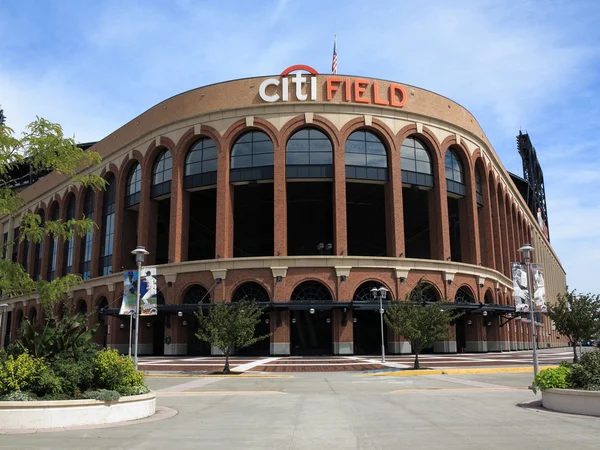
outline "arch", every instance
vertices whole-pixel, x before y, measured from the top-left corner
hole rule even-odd
[[[115,214],[116,208],[115,206],[117,194],[117,179],[113,172],[109,172],[104,177],[107,182],[106,188],[102,195],[102,218],[101,241],[100,264],[100,274],[104,276],[112,273],[112,267],[113,245],[115,229]]]
[[[91,278],[91,266],[93,242],[93,236],[94,230],[92,229],[80,240],[79,271],[84,281]],[[81,215],[94,221],[95,217],[95,192],[90,188],[86,188],[84,192],[82,192],[83,201]]]
[[[441,299],[441,294],[439,290],[435,284],[426,280],[419,280],[414,287],[407,296],[407,300],[418,302],[426,302],[430,303],[438,301]]]
[[[192,284],[186,288],[183,297],[183,304],[192,304],[197,305],[210,303],[211,299],[210,293],[208,291],[203,285],[199,284]]]
[[[365,127],[353,131],[347,138],[344,145],[346,173],[346,179],[361,179],[377,181],[388,181],[388,160],[389,150],[379,136],[379,132],[374,132]]]
[[[270,302],[269,292],[259,283],[255,281],[248,281],[240,284],[236,287],[232,294],[231,298],[231,302],[236,302],[245,299],[256,302],[261,303],[266,303]]]
[[[485,291],[484,298],[484,303],[487,305],[491,305],[495,303],[494,301],[494,297],[491,289],[489,288]]]
[[[35,243],[34,254],[34,263],[33,280],[40,280],[43,262],[43,254],[44,240]],[[39,208],[35,213],[41,218],[40,225],[42,227],[45,225],[46,217],[44,208]]]
[[[277,148],[280,144],[280,132],[275,128],[271,122],[258,117],[253,117],[252,126],[248,126],[246,120],[244,119],[239,120],[230,126],[224,134],[222,139],[229,144],[238,140],[239,137],[250,131],[260,131],[266,133],[273,143],[274,147]],[[226,145],[227,148],[232,148],[232,145]],[[204,127],[201,129],[204,131]]]
[[[383,287],[387,289],[386,297],[389,301],[393,299],[392,290],[384,283],[378,280],[368,280],[361,283],[356,289],[353,296],[352,301],[354,302],[358,301],[359,302],[374,301],[371,291],[371,289]]]
[[[292,134],[286,142],[286,174],[287,178],[333,178],[334,148],[331,137],[327,133],[312,125],[310,126],[305,126],[298,129]]]
[[[20,308],[16,310],[15,317],[15,328],[18,332],[22,327],[22,325],[25,317],[23,309]]]
[[[434,133],[426,126],[421,126],[418,128],[416,124],[411,124],[402,128],[396,135],[397,142],[401,144],[407,137],[412,136],[417,138],[425,144],[428,150],[430,150],[430,155],[433,159],[432,164],[435,171],[442,159],[441,145]]]
[[[448,192],[462,196],[466,196],[466,187],[468,179],[461,156],[459,154],[456,150],[456,146],[452,146],[447,149],[445,155],[446,188]]]
[[[306,116],[302,115],[291,119],[280,129],[281,143],[287,143],[292,135],[301,129],[307,127],[316,128],[327,136],[328,136],[334,148],[338,147],[340,144],[339,135],[339,131],[333,123],[324,117],[319,115],[314,115],[312,120],[309,124],[306,120]]]
[[[268,134],[261,130],[250,129],[239,135],[231,147],[230,162],[230,182],[249,181],[269,179],[274,179],[274,144]]]
[[[64,248],[62,258],[62,275],[73,272],[73,263],[75,240],[75,234],[69,239],[64,241]],[[74,193],[69,193],[65,198],[63,217],[65,221],[74,220],[76,217],[76,198]]]
[[[56,277],[57,267],[58,247],[59,237],[54,235],[48,235],[50,248],[49,248],[47,264],[47,272],[46,277],[47,281],[52,281]],[[48,217],[50,221],[54,222],[60,220],[60,207],[59,202],[55,200],[50,205],[48,210],[49,212]]]
[[[455,295],[454,300],[455,303],[476,303],[475,296],[470,286],[466,285],[461,285],[458,289]]]
[[[37,309],[35,306],[31,306],[27,315],[27,317],[30,323],[35,326],[36,324],[37,326]]]
[[[160,197],[170,193],[171,189],[172,169],[172,154],[168,149],[161,147],[159,152],[156,157],[152,166],[151,189],[151,194],[152,198]]]
[[[340,132],[340,142],[346,142],[349,136],[355,131],[362,129],[367,130],[374,133],[382,140],[388,151],[388,167],[391,166],[391,162],[390,158],[395,154],[397,146],[396,141],[396,137],[391,129],[384,123],[373,117],[370,125],[366,125],[364,117],[357,117],[346,123],[342,128]]]
[[[79,299],[76,306],[76,312],[77,314],[86,315],[88,311],[88,307],[87,303],[85,299]]]
[[[189,189],[204,186],[216,185],[217,181],[218,157],[218,149],[217,142],[211,138],[201,136],[193,143],[189,147],[185,154],[184,161],[184,188]]]
[[[300,283],[294,288],[290,297],[291,301],[301,302],[324,301],[331,302],[334,298],[328,286],[317,280],[307,280]]]

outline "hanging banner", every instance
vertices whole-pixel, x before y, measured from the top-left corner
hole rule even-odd
[[[513,283],[513,293],[515,304],[515,308],[517,312],[524,311],[529,311],[528,279],[527,274],[527,270],[525,264],[515,262],[511,263]]]
[[[157,290],[156,267],[142,267],[141,273],[142,273],[140,292],[140,302],[141,316],[153,315],[157,315]]]
[[[138,275],[137,271],[125,271],[124,274],[124,287],[122,304],[120,310],[119,315],[134,315],[136,307],[137,283]]]
[[[542,266],[538,264],[533,264],[531,265],[533,284],[533,301],[535,305],[535,309],[542,312],[546,312],[547,310],[545,300],[545,288],[544,271]]]

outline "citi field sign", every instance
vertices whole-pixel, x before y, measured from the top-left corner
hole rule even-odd
[[[334,100],[339,101],[381,105],[401,108],[405,105],[407,97],[404,87],[396,83],[390,83],[388,88],[381,90],[377,80],[370,80],[362,78],[342,77],[335,75],[325,77],[325,92],[324,100],[330,101]],[[267,78],[259,86],[259,97],[266,102],[272,103],[280,101],[284,102],[293,101],[317,101],[317,78],[318,72],[312,67],[305,65],[294,65],[286,69],[281,73],[280,78]],[[290,101],[290,96],[296,97]]]

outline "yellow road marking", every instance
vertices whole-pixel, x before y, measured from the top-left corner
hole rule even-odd
[[[179,395],[196,394],[219,395],[233,395],[237,394],[242,395],[256,395],[285,394],[284,392],[276,391],[189,391],[173,392],[167,391],[165,392],[156,392],[157,395]]]
[[[496,368],[474,368],[452,369],[413,370],[408,370],[389,372],[362,374],[358,376],[372,376],[376,377],[387,376],[400,377],[405,376],[405,377],[425,375],[450,375],[473,374],[491,374],[514,373],[533,373],[533,367],[498,367]],[[548,368],[552,368],[559,367],[556,365],[549,365],[547,366],[540,367],[541,370]]]

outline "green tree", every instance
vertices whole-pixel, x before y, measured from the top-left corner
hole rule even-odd
[[[591,339],[600,333],[600,296],[589,294],[577,294],[575,290],[571,291],[567,288],[565,293],[557,295],[557,303],[548,307],[548,315],[555,325],[556,330],[562,335],[567,337],[569,344],[573,349],[573,363],[578,362],[577,346],[580,341]]]
[[[199,320],[200,324],[196,337],[213,345],[223,352],[226,359],[223,373],[230,373],[229,358],[236,350],[247,347],[270,336],[270,334],[255,337],[255,330],[260,321],[264,308],[257,306],[255,302],[244,299],[238,302],[229,303],[221,302],[211,305],[206,315],[201,308],[195,313]]]
[[[453,307],[446,302],[441,301],[426,303],[424,293],[428,286],[420,281],[406,296],[405,301],[391,301],[384,316],[387,324],[411,343],[412,350],[415,354],[414,369],[419,369],[419,355],[424,349],[433,345],[435,341],[450,339],[449,323],[461,315],[456,314]]]
[[[6,252],[9,247],[25,240],[31,243],[41,243],[47,236],[69,240],[76,233],[83,237],[95,226],[93,221],[87,218],[58,221],[46,220],[42,226],[42,218],[37,214],[23,209],[27,204],[16,187],[22,180],[15,177],[16,169],[26,166],[29,170],[26,176],[42,176],[50,172],[58,173],[72,183],[95,189],[105,189],[105,180],[97,175],[84,172],[102,161],[100,155],[96,152],[79,148],[73,138],[65,137],[61,126],[38,116],[35,121],[28,125],[21,138],[16,137],[14,131],[0,123],[0,216],[20,216],[21,220],[18,241],[3,242],[2,254]],[[82,281],[80,275],[70,274],[50,281],[33,280],[20,264],[5,258],[0,260],[0,297],[9,297],[38,294],[46,311],[52,311],[54,306]]]

